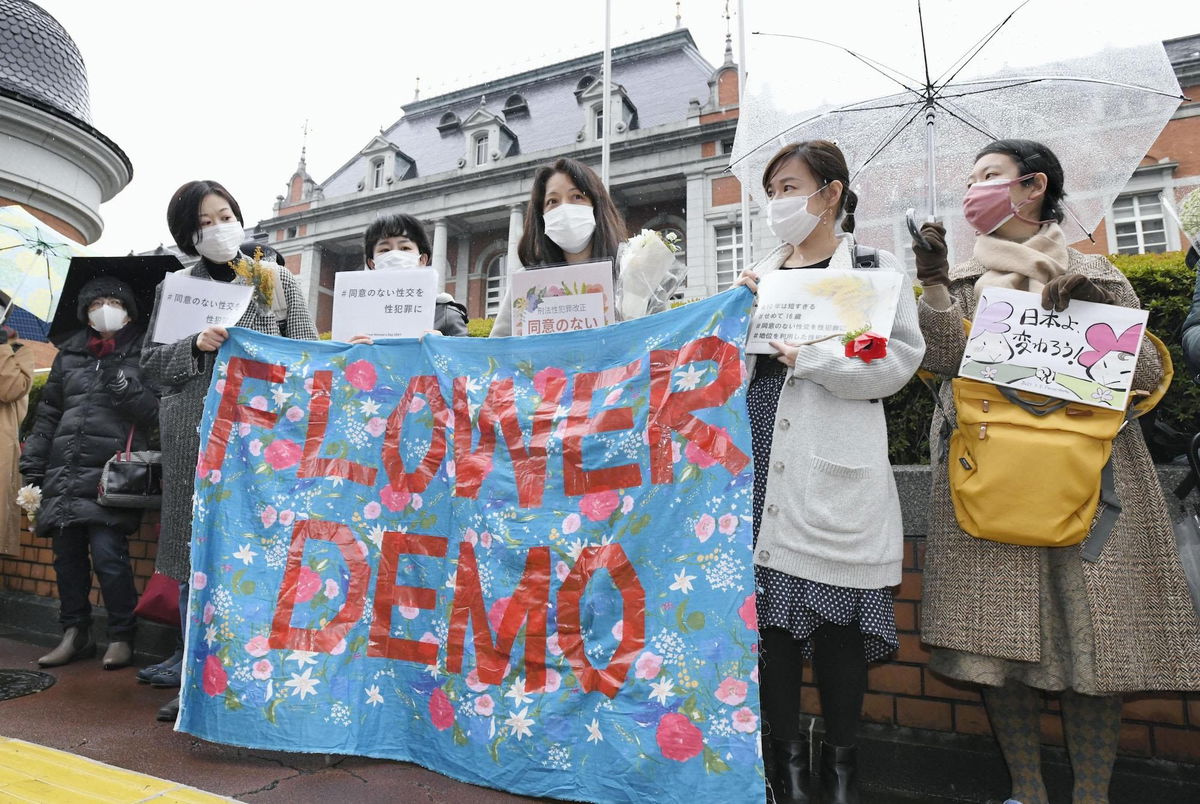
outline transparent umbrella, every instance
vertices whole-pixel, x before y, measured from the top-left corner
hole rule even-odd
[[[1063,225],[1069,242],[1089,237],[1184,97],[1161,42],[1116,48],[1102,46],[1109,39],[1056,24],[1042,9],[1059,10],[1050,3],[1024,2],[990,29],[965,37],[961,2],[955,10],[928,1],[878,6],[854,27],[859,41],[870,28],[889,42],[885,53],[863,53],[856,47],[787,33],[755,34],[747,61],[754,66],[746,85],[730,168],[747,185],[760,207],[766,203],[760,177],[769,159],[782,145],[817,138],[837,141],[851,165],[851,184],[860,197],[856,229],[862,242],[903,254],[909,246],[906,211],[917,207],[919,219],[938,218],[947,224],[952,254],[968,254],[975,234],[961,217],[960,202],[977,149],[995,139],[1013,137],[1042,141],[1057,154],[1065,170],[1069,220]],[[1099,15],[1119,30],[1119,14]]]
[[[22,307],[47,323],[53,318],[72,257],[91,254],[86,247],[60,234],[39,220],[19,205],[0,207],[0,288],[9,298],[8,304]]]

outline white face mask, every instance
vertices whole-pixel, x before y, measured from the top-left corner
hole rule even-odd
[[[98,308],[89,311],[88,316],[89,322],[96,331],[103,334],[115,332],[121,329],[129,320],[124,308],[118,305],[106,304]]]
[[[820,218],[807,210],[808,200],[817,192],[806,196],[791,196],[771,199],[768,203],[767,214],[768,224],[774,234],[787,244],[796,245],[802,243],[818,225]]]
[[[382,271],[411,269],[419,267],[421,255],[417,252],[397,250],[393,250],[373,256],[374,270]]]
[[[579,253],[589,244],[596,227],[593,207],[580,204],[561,204],[543,215],[545,234],[566,253]]]
[[[235,221],[217,224],[202,229],[197,236],[194,244],[198,253],[211,262],[218,263],[225,263],[233,260],[238,255],[238,249],[244,238],[244,232],[241,224]]]

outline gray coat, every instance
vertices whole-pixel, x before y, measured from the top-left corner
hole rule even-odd
[[[153,343],[151,336],[155,327],[152,320],[142,352],[141,364],[144,375],[164,389],[159,410],[163,465],[163,498],[156,570],[180,581],[189,581],[193,490],[200,445],[199,430],[205,399],[211,383],[216,353],[196,351],[193,336],[170,344]],[[318,335],[298,285],[288,270],[281,269],[280,274],[287,307],[286,334],[293,339],[316,340]],[[280,335],[281,324],[272,312],[253,303],[236,325],[267,334]],[[202,260],[190,273],[197,278],[212,279]],[[161,284],[156,295],[155,312],[157,316],[161,294]],[[240,277],[234,277],[234,284],[246,284]]]

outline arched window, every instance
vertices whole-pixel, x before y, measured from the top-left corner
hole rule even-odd
[[[477,136],[475,140],[475,165],[485,165],[488,160],[488,151],[489,137],[486,132]]]
[[[594,136],[596,140],[602,140],[604,136],[603,104],[598,104],[593,107],[594,129]]]
[[[372,165],[372,189],[378,189],[384,184],[384,160],[381,158],[374,161]]]
[[[505,283],[505,254],[501,252],[491,257],[486,264],[485,311],[486,317],[493,317],[497,314],[504,295]]]
[[[591,75],[584,75],[577,84],[575,91],[576,94],[582,93],[596,82],[597,78]]]

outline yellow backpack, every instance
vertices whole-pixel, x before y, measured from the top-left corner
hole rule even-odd
[[[1083,550],[1084,559],[1097,560],[1120,511],[1110,461],[1113,439],[1128,422],[1150,411],[1163,397],[1174,373],[1171,358],[1163,342],[1147,331],[1163,363],[1163,379],[1152,392],[1131,391],[1129,410],[1107,410],[964,378],[951,380],[957,424],[949,435],[947,459],[950,491],[958,523],[965,532],[978,538],[1018,545],[1063,547],[1078,544],[1093,533]],[[1103,506],[1095,528],[1091,527],[1101,502]]]

